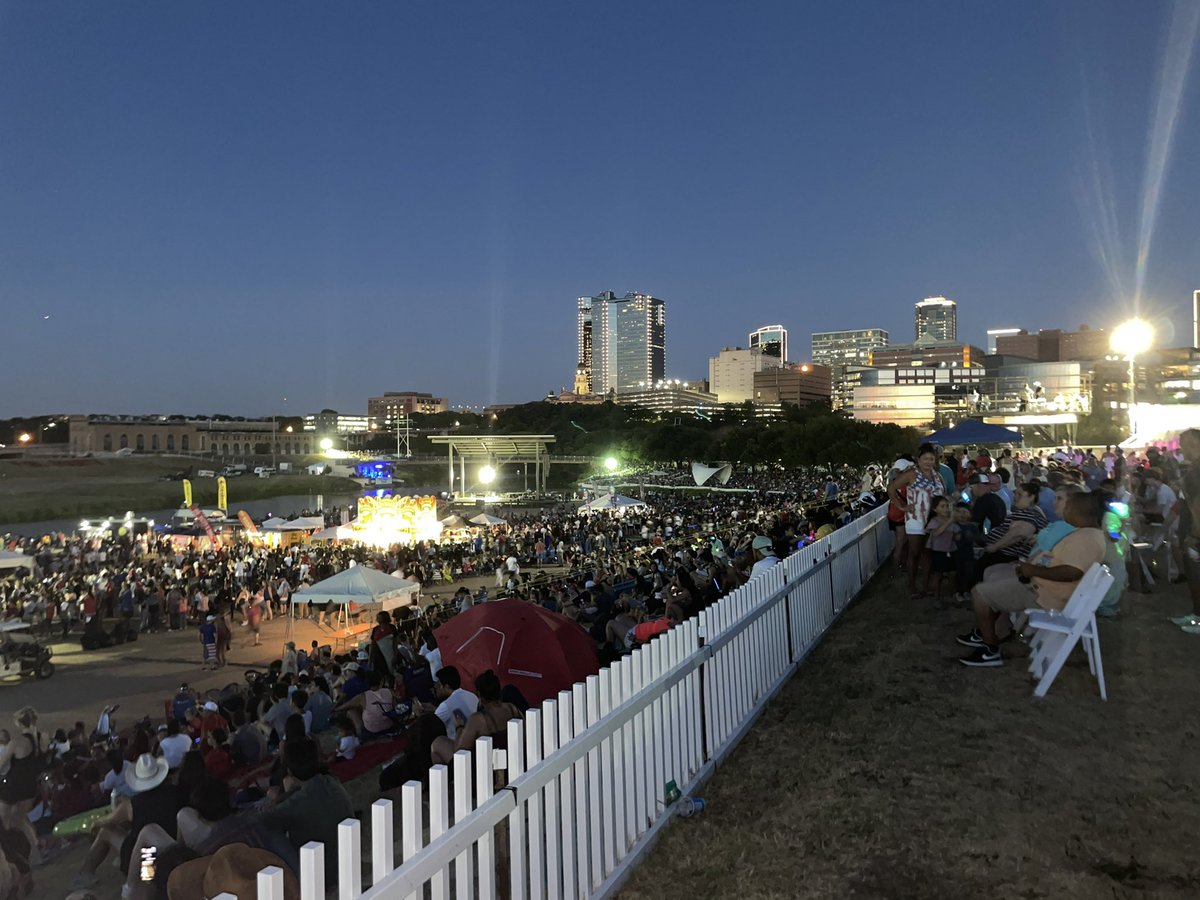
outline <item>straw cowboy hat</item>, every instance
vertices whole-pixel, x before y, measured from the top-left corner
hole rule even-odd
[[[151,790],[163,783],[169,773],[169,765],[167,759],[160,757],[155,757],[148,753],[143,753],[138,758],[134,766],[124,768],[124,775],[128,785],[135,791],[139,793]]]
[[[284,870],[284,900],[299,900],[300,893],[298,880],[280,857],[268,851],[251,847],[244,843],[231,843],[220,848],[212,855],[189,861],[175,868],[167,879],[167,900],[208,900],[223,893],[231,894],[238,898],[252,898],[257,896],[257,874],[264,868],[275,866]]]

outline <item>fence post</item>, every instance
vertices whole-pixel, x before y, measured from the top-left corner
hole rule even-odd
[[[401,802],[401,832],[403,861],[407,861],[413,857],[421,847],[423,842],[422,813],[422,785],[420,781],[413,780],[403,784]],[[390,868],[392,857],[391,827],[388,828],[388,853],[387,860]],[[417,900],[418,894],[424,892],[411,892],[405,900]],[[387,813],[389,827],[391,822],[391,810],[390,803]]]
[[[453,781],[454,821],[456,825],[467,820],[474,808],[473,799],[471,764],[472,760],[471,753],[466,750],[459,750],[453,756]],[[473,846],[463,850],[455,859],[454,865],[456,896],[461,900],[473,896],[474,875]]]
[[[524,900],[526,893],[525,868],[525,824],[526,810],[524,804],[518,803],[508,818],[509,844],[508,850],[510,874],[510,900]],[[521,776],[525,770],[524,763],[525,738],[522,722],[519,718],[508,721],[506,741],[508,766],[507,781],[510,782]],[[536,711],[530,710],[531,715],[536,715]]]
[[[257,900],[284,900],[284,872],[279,866],[270,866],[261,870],[257,874]]]
[[[372,884],[378,884],[394,867],[393,856],[394,838],[392,802],[386,799],[378,799],[372,804],[371,811],[372,832],[371,836],[372,854]]]
[[[431,842],[445,834],[449,827],[449,772],[445,765],[440,764],[430,768],[430,793],[429,812],[430,838]],[[449,868],[445,867],[430,881],[431,891],[431,900],[449,900]]]
[[[493,796],[494,789],[493,740],[489,735],[476,740],[475,747],[476,809]],[[482,900],[495,900],[495,860],[494,831],[490,831],[478,840],[478,875],[479,895]]]
[[[361,823],[356,819],[347,819],[339,823],[337,831],[338,841],[338,864],[339,900],[355,900],[362,894]]]
[[[301,900],[322,900],[326,897],[325,876],[325,848],[323,844],[311,840],[300,848],[300,880]]]

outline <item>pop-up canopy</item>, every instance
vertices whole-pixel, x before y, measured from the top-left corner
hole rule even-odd
[[[16,551],[12,551],[0,549],[0,569],[7,569],[26,568],[32,570],[34,566],[35,562],[34,558]]]
[[[291,593],[291,602],[344,605],[352,603],[363,605],[381,604],[385,610],[411,604],[413,596],[418,593],[420,586],[414,582],[399,578],[363,565],[355,565],[313,585]]]

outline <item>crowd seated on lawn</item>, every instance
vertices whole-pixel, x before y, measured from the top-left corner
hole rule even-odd
[[[421,545],[384,551],[346,546],[287,551],[236,546],[205,554],[171,547],[162,557],[144,558],[146,540],[111,544],[104,559],[66,550],[55,558],[57,578],[102,581],[101,594],[121,608],[125,591],[157,591],[181,583],[211,593],[209,613],[233,624],[259,603],[274,613],[294,586],[329,575],[353,562],[413,576],[466,565],[498,574],[496,594],[561,612],[592,636],[605,663],[693,615],[814,539],[844,524],[877,502],[889,503],[889,518],[898,535],[895,562],[910,573],[919,598],[934,576],[955,579],[955,599],[974,608],[975,629],[959,639],[971,649],[968,666],[999,666],[1007,613],[1035,605],[1059,609],[1091,562],[1110,559],[1133,525],[1101,523],[1113,500],[1131,500],[1136,525],[1182,519],[1163,487],[1177,493],[1179,467],[1155,452],[1140,460],[1112,452],[1090,464],[1068,449],[1043,457],[981,452],[961,456],[922,446],[916,455],[853,480],[849,505],[836,481],[825,499],[802,507],[786,493],[686,495],[648,490],[649,508],[619,515],[559,509],[510,518],[508,526],[447,548]],[[269,851],[294,868],[300,844],[318,839],[333,853],[337,822],[354,812],[342,781],[383,763],[380,790],[427,777],[429,767],[487,734],[502,745],[508,720],[526,709],[524,698],[489,671],[465,685],[456,668],[444,665],[434,632],[438,624],[493,597],[459,586],[453,596],[425,607],[378,614],[365,648],[338,656],[316,642],[303,650],[290,643],[261,676],[200,696],[183,685],[160,724],[145,719],[119,732],[108,709],[93,730],[82,725],[45,733],[33,709],[20,710],[9,732],[0,733],[0,774],[7,775],[0,803],[4,856],[23,879],[41,854],[55,852],[52,824],[97,807],[109,808],[84,836],[91,844],[78,881],[86,886],[109,856],[118,859],[133,895],[148,888],[137,878],[139,848],[157,846],[163,880],[183,861],[236,841]],[[361,765],[375,746],[388,752],[365,770]],[[1177,527],[1190,536],[1190,519]],[[322,609],[298,610],[320,618]]]

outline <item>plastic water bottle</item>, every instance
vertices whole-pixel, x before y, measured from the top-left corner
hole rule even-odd
[[[689,818],[698,814],[704,810],[706,804],[702,798],[694,797],[685,797],[677,802],[675,810],[677,816],[684,818]]]

